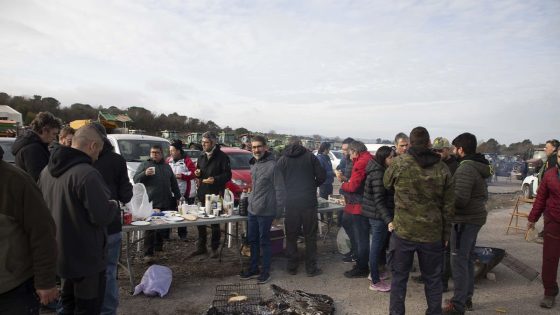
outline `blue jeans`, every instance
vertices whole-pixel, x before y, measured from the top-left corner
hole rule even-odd
[[[384,221],[370,218],[369,221],[371,239],[369,260],[372,282],[377,284],[380,280],[378,267],[382,251],[383,251],[388,230],[387,226]]]
[[[369,219],[361,215],[351,214],[352,221],[352,225],[355,241],[357,246],[356,253],[357,253],[356,260],[356,265],[358,269],[363,270],[368,270],[369,266],[368,267],[369,251],[370,247],[369,242]]]
[[[255,273],[259,270],[258,265],[261,249],[262,247],[262,267],[261,274],[269,274],[271,262],[271,252],[270,229],[275,216],[260,216],[254,215],[249,212],[248,215],[248,241],[250,245],[251,256],[250,259],[250,272]]]
[[[101,315],[107,315],[111,314],[115,315],[119,302],[119,289],[117,281],[117,267],[121,248],[122,234],[119,232],[107,236],[107,256],[106,279],[106,285],[103,303],[101,310]]]
[[[443,241],[438,241],[431,243],[424,243],[406,240],[399,237],[393,232],[391,238],[389,247],[392,275],[390,299],[390,308],[389,310],[391,315],[405,315],[405,301],[409,276],[413,263],[414,253],[417,252],[421,274],[424,284],[424,289],[428,308],[425,315],[442,315],[442,291],[443,291],[441,278],[443,258]]]
[[[465,311],[465,304],[467,300],[472,299],[474,288],[474,264],[475,256],[473,253],[478,233],[481,228],[479,225],[467,224],[453,224],[451,233],[450,246],[454,285],[454,294],[451,300],[457,310],[462,312]]]

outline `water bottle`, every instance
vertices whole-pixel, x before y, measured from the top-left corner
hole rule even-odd
[[[242,216],[247,216],[248,214],[248,195],[246,191],[247,190],[243,190],[239,201],[239,215]]]

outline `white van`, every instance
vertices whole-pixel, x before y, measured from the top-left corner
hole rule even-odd
[[[113,146],[116,153],[120,154],[126,160],[127,164],[128,175],[131,182],[133,182],[133,177],[140,163],[150,158],[150,149],[152,145],[159,144],[163,149],[163,154],[164,158],[168,156],[170,143],[167,139],[152,136],[132,134],[108,134],[107,137]]]

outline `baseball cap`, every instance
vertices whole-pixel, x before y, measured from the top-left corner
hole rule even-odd
[[[451,147],[450,143],[446,138],[442,137],[438,137],[434,139],[432,146],[433,149],[438,149],[449,148]]]

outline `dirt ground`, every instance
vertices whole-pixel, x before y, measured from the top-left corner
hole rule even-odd
[[[165,254],[158,263],[170,267],[173,272],[173,281],[168,295],[163,298],[130,295],[126,273],[122,269],[119,280],[121,297],[119,314],[202,314],[212,303],[217,285],[233,283],[240,283],[238,274],[242,267],[238,256],[233,248],[224,250],[223,262],[219,263],[216,259],[202,258],[186,258],[194,248],[194,238],[197,234],[196,229],[190,229],[188,242],[176,240],[176,233],[172,233],[172,240],[165,243]],[[301,289],[311,293],[317,293],[329,295],[335,300],[336,314],[387,314],[388,310],[389,294],[368,291],[368,279],[346,279],[342,273],[351,268],[350,264],[343,263],[336,247],[336,227],[326,239],[319,242],[319,263],[324,272],[321,276],[308,278],[300,265],[300,273],[294,276],[285,272],[286,258],[279,256],[272,257],[272,281],[259,287],[264,300],[273,296],[269,284],[275,284],[289,290]],[[558,308],[548,311],[539,308],[538,303],[542,293],[542,284],[537,280],[530,282],[501,263],[492,270],[496,280],[481,279],[476,284],[474,303],[475,310],[469,314],[505,314],[495,310],[503,311],[507,314],[558,314]],[[502,194],[490,194],[488,221],[479,234],[478,245],[504,248],[509,253],[531,267],[539,271],[542,252],[541,245],[524,241],[521,233],[505,235],[505,230],[509,221],[511,210],[516,197],[516,193]],[[420,284],[409,282],[407,296],[407,314],[423,314],[425,310],[425,302],[423,288]],[[138,282],[147,266],[135,258],[136,275]],[[443,298],[450,298],[453,292],[446,292]],[[243,265],[246,266],[247,260],[243,258]],[[522,209],[530,211],[525,205]]]

